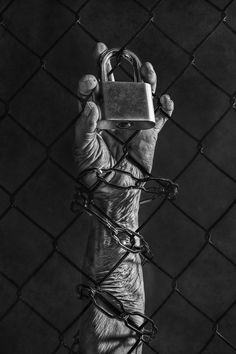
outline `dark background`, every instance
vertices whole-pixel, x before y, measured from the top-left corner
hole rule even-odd
[[[236,252],[234,192],[236,137],[235,91],[236,71],[236,2],[227,0],[165,0],[161,1],[97,0],[86,1],[74,0],[35,0],[13,1],[1,0],[0,55],[0,301],[0,350],[2,354],[67,354],[80,320],[80,313],[86,303],[77,300],[74,289],[79,280],[89,217],[84,215],[75,215],[69,210],[74,188],[75,171],[72,158],[73,124],[77,116],[77,81],[84,73],[97,73],[91,54],[96,41],[103,41],[110,47],[120,47],[126,45],[144,60],[152,62],[158,74],[158,93],[168,92],[175,102],[175,113],[160,135],[155,158],[153,175],[173,178],[181,186],[177,201],[161,203],[158,199],[141,207],[140,219],[141,231],[152,247],[155,261],[144,266],[147,303],[146,312],[158,325],[158,334],[149,347],[145,346],[144,353],[177,354],[232,354],[236,352]]]

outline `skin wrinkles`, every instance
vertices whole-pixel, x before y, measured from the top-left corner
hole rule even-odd
[[[145,301],[142,269],[140,256],[137,254],[130,254],[111,274],[101,285],[101,289],[111,292],[119,300],[121,300],[126,311],[133,311],[144,312],[144,305]],[[84,268],[89,275],[98,282],[102,279],[117,262],[126,251],[117,245],[110,236],[110,232],[102,225],[94,219],[91,234],[89,235],[88,248],[87,253],[91,256],[85,258]],[[94,329],[92,325],[82,329],[81,337],[88,336],[92,342],[95,337],[104,339],[108,336],[117,335],[117,334],[125,336],[124,342],[121,346],[120,340],[113,343],[102,341],[98,347],[98,351],[93,353],[125,353],[129,347],[134,344],[135,337],[131,339],[132,331],[125,326],[122,322],[115,320],[114,321],[109,319],[94,308],[90,315],[93,319],[92,323],[96,325]],[[127,199],[127,192],[122,194],[122,202],[125,200],[125,204],[119,201],[119,192],[116,193],[115,204],[110,202],[106,213],[114,218],[118,222],[123,221],[123,225],[127,226],[133,230],[137,228],[137,213],[140,192],[134,196],[134,192],[129,192],[130,196]],[[139,317],[133,319],[138,326],[142,325],[142,319]],[[88,348],[84,348],[84,353],[89,353]],[[136,204],[132,203],[136,199]],[[84,323],[89,323],[85,319]],[[141,349],[136,353],[141,353]],[[104,330],[108,325],[108,329]],[[97,199],[96,204],[99,204]],[[118,342],[120,344],[117,348]]]
[[[75,125],[74,156],[78,174],[89,168],[108,169],[114,166],[123,154],[122,146],[109,136],[106,131],[99,132],[96,128],[99,117],[99,110],[94,102],[88,102]],[[137,339],[134,332],[125,325],[123,321],[109,318],[95,307],[91,305],[82,317],[80,332],[80,354],[126,354]],[[129,253],[128,257],[100,284],[100,288],[109,292],[122,302],[126,311],[144,313],[145,299],[142,265],[139,254]],[[123,248],[116,244],[112,237],[111,232],[94,217],[91,219],[89,236],[83,264],[83,271],[98,282],[102,280],[126,252]],[[138,228],[138,218],[140,194],[140,190],[122,190],[102,184],[93,195],[93,200],[96,206],[105,213],[114,221],[134,231]],[[127,146],[129,154],[133,157],[149,172],[151,171],[157,138],[160,131],[166,122],[166,118],[158,111],[155,128],[140,132]],[[92,75],[85,75],[79,82],[78,95],[84,98],[91,93],[97,82],[96,78]],[[113,172],[107,180],[119,186],[129,186],[134,184],[134,180],[129,175]],[[156,75],[151,63],[144,63],[141,70],[144,81],[150,83],[154,92],[156,85]],[[144,178],[143,173],[125,158],[117,167],[122,170],[128,171],[138,178]],[[163,95],[160,100],[164,111],[171,115],[173,110],[173,103],[168,95]],[[96,173],[91,173],[84,177],[82,182],[89,188],[97,181]],[[112,131],[121,141],[125,142],[133,132],[125,130]],[[98,43],[95,49],[95,60],[107,48],[103,43]],[[133,316],[132,320],[140,326],[143,320],[140,316]],[[132,352],[138,354],[143,353],[141,344]],[[121,242],[127,241],[127,234],[119,235]],[[81,282],[93,286],[86,277]],[[79,111],[83,108],[79,105]],[[139,244],[139,238],[135,241]],[[98,92],[98,85],[95,91]]]

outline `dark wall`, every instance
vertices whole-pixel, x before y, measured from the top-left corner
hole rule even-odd
[[[236,253],[234,191],[236,136],[235,92],[236,86],[236,2],[227,0],[165,0],[161,1],[97,0],[86,1],[76,0],[35,0],[13,1],[1,0],[0,53],[0,250],[0,350],[2,354],[67,354],[80,320],[80,313],[86,304],[76,299],[74,288],[80,280],[80,271],[90,218],[85,215],[74,215],[70,210],[75,172],[72,157],[73,124],[77,116],[77,80],[85,73],[97,73],[91,54],[96,41],[104,41],[109,47],[124,46],[134,50],[141,58],[152,62],[158,74],[158,94],[168,92],[175,102],[175,113],[160,135],[155,157],[153,175],[173,178],[180,186],[179,196],[175,202],[156,200],[141,207],[140,222],[142,233],[151,246],[154,256],[153,262],[144,266],[146,293],[146,312],[158,325],[158,334],[149,347],[145,346],[144,353],[177,354],[230,354],[236,352]]]

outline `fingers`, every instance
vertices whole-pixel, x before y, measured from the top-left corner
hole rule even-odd
[[[141,75],[144,81],[145,82],[150,84],[152,89],[152,92],[155,93],[157,84],[157,77],[154,69],[151,63],[150,62],[146,62],[142,65],[141,70]],[[174,108],[174,104],[169,95],[166,94],[161,96],[160,101],[162,110],[169,116],[171,116],[173,112]],[[160,110],[159,109],[156,115],[156,125],[154,129],[157,133],[160,131],[168,119],[164,113]]]
[[[152,129],[144,130],[140,131],[138,135],[131,141],[128,147],[130,155],[143,166],[146,171],[151,172],[156,143],[158,135],[161,130],[168,119],[163,112],[166,112],[168,116],[172,115],[174,108],[174,104],[169,95],[165,94],[166,95],[161,96],[160,101],[162,108],[162,112],[159,108],[156,117],[156,126]],[[154,74],[149,79],[149,84],[152,79],[154,84]]]
[[[93,53],[94,59],[95,57],[96,62],[98,61],[101,54],[108,49],[106,45],[104,43],[100,42],[98,42],[95,47]],[[107,66],[106,68],[108,74],[112,69],[112,67],[110,61],[107,62]],[[114,77],[113,73],[108,77],[109,79],[109,81],[114,81]]]
[[[97,79],[94,75],[88,74],[82,77],[79,81],[78,86],[78,90],[77,94],[82,100],[86,100],[93,92],[95,96],[98,95],[99,89],[99,85]],[[103,43],[102,42],[98,42],[95,47],[93,52],[93,56],[97,62],[99,58],[102,53],[106,50],[107,50],[107,46]],[[112,68],[110,62],[108,62],[108,69],[107,67],[108,73]],[[82,105],[80,100],[79,102],[79,111],[83,110],[82,109]],[[114,79],[114,77],[112,73],[110,76],[110,80]]]
[[[101,168],[103,166],[108,167],[110,163],[113,163],[111,154],[101,136],[97,132],[97,123],[101,115],[100,109],[93,100],[95,96],[99,93],[99,86],[98,81],[95,76],[87,74],[80,79],[78,84],[79,108],[80,115],[75,125],[75,134],[73,154],[79,172],[80,172],[92,166]],[[94,56],[96,60],[107,47],[102,43],[98,43],[94,51]]]
[[[150,62],[146,62],[142,65],[141,70],[141,75],[144,81],[145,82],[150,84],[152,89],[152,91],[154,94],[156,90],[157,78],[155,71],[151,63]]]
[[[95,76],[90,74],[86,74],[80,79],[78,83],[78,97],[82,100],[78,100],[79,110],[81,114],[77,121],[75,125],[75,144],[83,149],[88,143],[96,139],[96,134],[97,122],[100,117],[100,109],[93,101],[94,96],[90,98],[94,92],[95,95],[97,95],[99,90],[99,85],[97,80]],[[99,42],[95,47],[93,54],[94,58],[98,61],[99,56],[107,49],[106,44]],[[85,106],[81,104],[86,102]]]
[[[98,60],[100,55],[106,50],[107,50],[107,46],[103,43],[102,42],[98,42],[95,47],[93,53],[93,55],[96,61]]]
[[[98,141],[98,137],[96,131],[97,122],[99,118],[99,112],[98,108],[94,102],[88,101],[86,104],[84,109],[81,115],[77,121],[75,125],[74,136],[74,144],[73,153],[75,161],[79,171],[86,169],[93,160],[99,145]]]
[[[77,167],[78,173],[80,173],[85,170],[92,167],[97,168],[106,168],[110,167],[110,164],[114,164],[111,154],[107,147],[102,138],[96,131],[97,122],[100,114],[99,109],[95,103],[88,100],[82,113],[75,126],[75,136],[73,152],[75,162]],[[96,182],[97,177],[93,175],[86,177],[83,181],[86,185],[90,185]]]
[[[86,104],[84,109],[81,115],[77,121],[75,125],[75,142],[78,146],[78,143],[83,149],[82,145],[86,144],[85,145],[95,137],[96,133],[97,122],[99,118],[100,114],[99,109],[94,102],[90,101],[89,100]]]
[[[83,109],[83,105],[82,104],[83,100],[88,100],[90,95],[92,96],[92,92],[93,93],[96,94],[98,91],[98,83],[96,77],[92,75],[88,74],[87,74],[80,79],[78,85],[78,91],[77,93],[81,100],[78,100],[78,108],[80,113]],[[91,96],[91,100],[92,100],[92,98]]]
[[[153,67],[151,63],[150,62],[146,62],[142,65],[141,70],[141,75],[144,81],[145,82],[150,84],[152,89],[152,91],[154,94],[156,90],[157,80],[157,76]],[[169,95],[165,94],[166,95],[161,96],[160,101],[163,110],[170,116],[172,115],[174,108],[174,104]]]
[[[160,99],[160,102],[162,106],[162,109],[170,116],[172,115],[174,108],[174,102],[173,102],[168,94],[164,94],[166,95],[162,95]]]
[[[78,87],[78,96],[83,99],[84,99],[94,91],[98,84],[96,77],[92,75],[88,74],[86,75],[85,75],[79,80]]]
[[[164,111],[170,118],[172,114],[174,109],[174,102],[173,102],[168,94],[167,94],[160,96],[161,109],[158,110],[156,114],[156,125],[154,129],[155,129],[158,134],[165,124],[167,122],[168,118],[163,112]]]
[[[94,90],[96,94],[97,92],[98,94],[99,87],[98,82],[95,76],[90,74],[87,74],[82,77],[79,81],[78,86],[78,96],[83,99],[86,99]],[[107,50],[107,46],[103,43],[102,42],[98,42],[95,47],[93,52],[93,56],[97,62],[102,53],[106,50]],[[109,72],[111,69],[110,61],[109,63],[108,63],[110,67]]]
[[[82,114],[77,121],[75,127],[75,132],[76,144],[83,136],[83,140],[85,137],[85,143],[90,138],[92,138],[91,134],[95,133],[95,132],[100,114],[100,110],[98,106],[92,101],[93,97],[88,97],[93,94],[97,95],[99,90],[99,85],[97,80],[95,76],[90,74],[86,74],[80,79],[78,83],[78,90],[77,94],[81,100],[78,100],[79,110]],[[95,47],[93,55],[97,61],[99,57],[107,48],[105,44],[99,42]],[[85,107],[81,106],[83,101],[87,102],[86,103]]]

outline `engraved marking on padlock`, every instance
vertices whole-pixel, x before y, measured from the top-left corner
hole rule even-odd
[[[132,127],[133,123],[131,122],[120,122],[115,125],[120,129],[128,129]]]
[[[101,92],[102,96],[101,107],[101,119],[98,123],[98,129],[130,129],[135,130],[148,129],[155,126],[155,118],[152,94],[151,85],[142,81],[140,71],[141,63],[138,57],[132,52],[126,49],[122,51],[121,55],[132,64],[134,73],[134,82],[122,82],[111,80],[109,82],[108,64],[110,59],[116,56],[121,51],[118,49],[112,49],[106,51],[101,55],[99,63]]]

